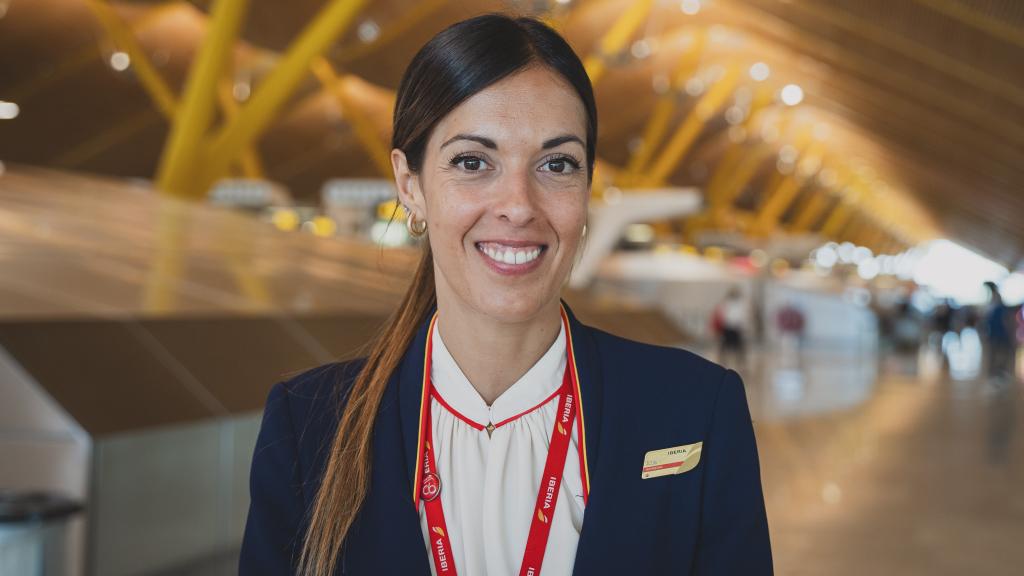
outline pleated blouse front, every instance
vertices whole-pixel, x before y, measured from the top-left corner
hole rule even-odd
[[[547,352],[489,407],[458,366],[441,339],[437,321],[434,326],[431,365],[433,392],[430,405],[434,453],[442,488],[440,494],[457,572],[466,576],[513,576],[519,573],[558,407],[558,395],[567,361],[565,326],[561,324],[558,336]],[[545,576],[571,575],[584,511],[577,430],[574,426],[541,573]],[[431,547],[424,505],[420,507],[420,524],[428,551]],[[486,428],[488,423],[495,426],[489,436]],[[431,557],[431,571],[436,576],[437,572]]]

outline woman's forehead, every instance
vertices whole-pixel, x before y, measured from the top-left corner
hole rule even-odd
[[[586,142],[586,113],[582,101],[569,83],[557,73],[543,66],[531,66],[487,87],[460,104],[439,122],[430,138],[435,149],[456,135],[470,133],[493,140],[500,150],[501,145],[540,145],[551,138],[565,134],[574,135]]]

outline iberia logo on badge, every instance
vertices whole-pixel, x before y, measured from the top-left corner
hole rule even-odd
[[[432,473],[428,473],[423,477],[421,489],[421,496],[423,500],[428,502],[434,500],[439,495],[441,488],[440,480],[436,474]]]

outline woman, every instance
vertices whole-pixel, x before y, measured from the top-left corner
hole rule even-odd
[[[424,253],[409,290],[364,359],[321,366],[275,386],[270,393],[252,464],[250,510],[240,559],[242,574],[508,575],[513,574],[771,574],[772,567],[755,441],[739,376],[684,351],[632,342],[581,324],[559,296],[583,240],[598,124],[592,89],[581,62],[559,35],[536,20],[489,15],[463,21],[439,33],[414,57],[399,86],[395,111],[392,162],[410,233],[426,236]]]

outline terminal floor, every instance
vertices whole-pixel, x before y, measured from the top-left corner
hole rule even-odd
[[[935,352],[877,359],[873,353],[804,352],[798,355],[761,354],[747,360],[747,366],[738,368],[745,380],[758,441],[777,574],[781,576],[840,576],[862,574],[950,576],[959,575],[986,576],[1024,574],[1024,388],[1019,379],[992,379],[957,366],[957,378],[950,376]]]

